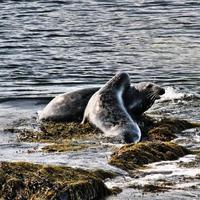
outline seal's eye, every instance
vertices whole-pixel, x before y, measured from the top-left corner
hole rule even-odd
[[[146,88],[149,89],[150,89],[154,86],[152,84],[148,84]]]

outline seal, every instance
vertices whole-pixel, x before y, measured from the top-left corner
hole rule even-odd
[[[131,117],[128,112],[126,108],[123,100],[123,96],[126,92],[126,91],[130,90],[130,79],[128,74],[123,72],[119,72],[92,96],[89,101],[87,105],[85,110],[83,119],[82,124],[88,121],[90,123],[98,128],[108,137],[117,137],[122,138],[124,142],[129,143],[135,143],[140,141],[141,137],[141,132],[139,127],[137,123]]]
[[[81,121],[83,117],[84,111],[90,98],[96,91],[100,89],[98,86],[93,88],[89,88],[81,89],[74,91],[58,95],[53,99],[49,102],[39,115],[39,120],[44,121],[52,121],[61,122],[77,121],[77,122]],[[155,100],[161,98],[158,96],[164,94],[164,89],[155,84],[148,82],[141,82],[134,86],[131,86],[123,95],[123,100],[126,108],[129,113],[132,117],[138,117],[142,114],[148,109],[152,106]]]
[[[69,121],[81,121],[82,119],[85,108],[90,98],[99,88],[85,88],[87,89],[82,89],[67,93],[61,94],[52,99],[42,111],[39,115],[39,120],[44,121],[54,121],[58,122]]]

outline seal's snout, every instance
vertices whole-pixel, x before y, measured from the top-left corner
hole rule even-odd
[[[161,95],[165,94],[165,89],[161,88],[159,92],[159,95]]]
[[[161,98],[160,95],[166,94],[165,93],[165,89],[161,88],[158,88],[157,92],[156,99],[157,100]]]

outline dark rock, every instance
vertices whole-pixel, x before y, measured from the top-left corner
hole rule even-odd
[[[173,160],[190,153],[190,151],[183,147],[171,142],[141,142],[141,143],[125,145],[111,155],[111,159],[110,159],[109,163],[118,167],[125,170],[133,170],[138,168],[146,164],[165,160]]]
[[[101,199],[106,196],[111,194],[111,191],[106,187],[102,181],[102,178],[108,177],[112,176],[107,172],[107,176],[104,171],[104,176],[99,177],[97,172],[91,172],[80,169],[74,169],[69,167],[49,166],[19,162],[15,163],[1,162],[0,165],[0,196],[4,199],[10,200],[17,199],[43,199],[54,200],[60,199],[75,200],[82,199],[89,200],[96,199]]]

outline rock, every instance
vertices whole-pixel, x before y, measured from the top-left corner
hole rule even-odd
[[[89,124],[85,124],[83,125],[75,122],[67,123],[46,122],[42,124],[41,123],[40,130],[38,131],[27,129],[16,130],[15,132],[19,133],[18,134],[18,138],[20,141],[33,142],[55,142],[55,141],[59,142],[63,142],[63,140],[79,139],[83,139],[92,138],[100,134],[99,130],[94,128],[90,125]]]
[[[129,170],[133,170],[138,168],[144,165],[149,163],[167,160],[171,160],[178,159],[178,158],[190,153],[190,151],[183,147],[171,142],[162,142],[156,141],[158,142],[143,142],[135,144],[131,144],[125,145],[112,154],[109,163],[120,168],[128,171]]]
[[[53,152],[76,151],[81,150],[90,147],[90,145],[86,145],[83,141],[95,141],[96,143],[100,141],[107,142],[113,142],[113,140],[108,138],[103,137],[103,135],[100,130],[96,129],[89,124],[85,124],[83,125],[76,122],[66,123],[45,122],[41,124],[37,130],[33,129],[29,129],[13,127],[10,127],[10,131],[18,133],[18,138],[20,141],[31,142],[35,142],[52,143],[41,150],[48,152]],[[142,133],[142,141],[170,141],[176,138],[178,133],[179,135],[183,130],[200,126],[200,123],[194,123],[184,120],[173,118],[154,118],[144,115],[138,119],[138,123],[141,129]],[[74,143],[75,140],[78,143]],[[24,126],[24,122],[22,125]]]
[[[142,190],[144,194],[145,193],[149,192],[154,193],[165,192],[169,190],[170,189],[172,189],[172,185],[170,184],[171,185],[160,184],[162,185],[154,184],[147,184],[143,185],[132,185],[128,187],[131,188]]]
[[[168,125],[160,125],[160,126],[150,129],[147,134],[148,141],[170,141],[178,137],[176,135],[174,132],[172,127]]]
[[[41,124],[39,131],[24,129],[16,129],[13,127],[9,128],[14,132],[18,132],[18,137],[20,141],[37,142],[52,142],[56,141],[61,142],[64,140],[77,139],[83,139],[92,138],[96,136],[101,134],[100,130],[96,129],[89,124],[84,124],[84,125],[74,122],[68,123],[64,123],[46,122]],[[142,131],[143,137],[146,140],[150,140],[150,141],[154,140],[169,141],[176,138],[176,134],[186,129],[192,128],[200,126],[200,124],[196,123],[192,123],[184,120],[169,118],[154,119],[154,118],[145,115],[140,118],[138,122],[140,127]]]
[[[55,144],[48,145],[42,148],[42,152],[43,151],[47,153],[54,152],[62,152],[73,151],[77,151],[81,150],[86,149],[92,145],[86,144],[75,143],[67,142],[69,143]]]
[[[106,172],[91,172],[84,170],[80,169],[76,169],[68,167],[54,166],[50,166],[34,164],[22,162],[11,163],[5,162],[0,162],[0,196],[4,199],[10,200],[17,199],[37,199],[50,200],[57,199],[55,200],[63,199],[72,200],[85,199],[83,200],[101,199],[106,196],[111,194],[111,192],[103,183],[102,179],[114,176],[112,173]]]
[[[176,138],[177,138],[177,134],[179,134],[184,130],[197,127],[200,127],[200,123],[195,123],[180,119],[172,118],[165,118],[155,119],[151,117],[145,115],[143,116],[142,116],[138,123],[139,123],[140,127],[142,131],[143,137],[144,140],[153,141],[170,141]]]

